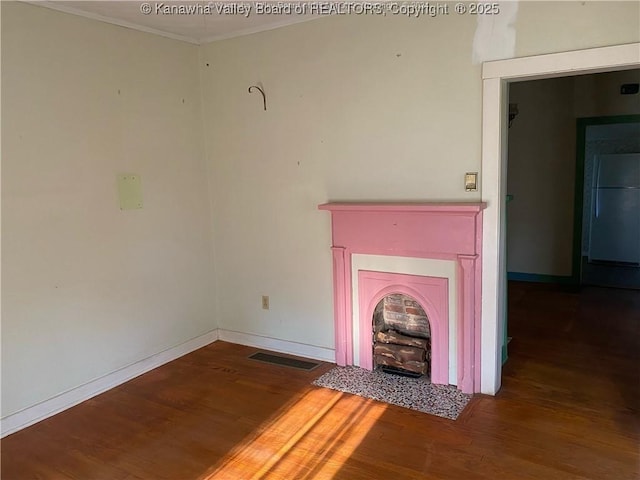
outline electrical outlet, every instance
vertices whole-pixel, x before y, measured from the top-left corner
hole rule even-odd
[[[262,309],[269,310],[269,296],[263,295],[262,298]]]

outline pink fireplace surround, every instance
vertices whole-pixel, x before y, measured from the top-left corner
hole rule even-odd
[[[331,212],[334,285],[334,315],[336,364],[343,366],[354,365],[352,307],[352,254],[358,254],[446,260],[456,261],[456,296],[457,318],[451,320],[448,305],[449,288],[448,279],[434,276],[411,275],[396,272],[358,271],[359,345],[359,363],[362,368],[372,369],[371,332],[373,312],[378,302],[389,293],[402,293],[412,297],[421,304],[428,316],[432,333],[432,383],[449,384],[449,321],[456,321],[456,341],[457,387],[465,393],[480,392],[480,332],[482,211],[486,205],[481,203],[327,203],[318,207]]]

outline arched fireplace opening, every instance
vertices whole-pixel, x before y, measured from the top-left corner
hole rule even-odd
[[[415,377],[430,375],[431,355],[431,330],[428,317],[421,305],[412,297],[404,294],[395,293],[384,296],[376,306],[373,315],[373,366],[389,373],[398,374]]]

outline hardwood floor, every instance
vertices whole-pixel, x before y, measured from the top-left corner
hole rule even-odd
[[[262,363],[246,358],[257,349],[218,342],[175,361],[71,409],[2,439],[2,480],[23,479],[185,479],[349,479],[639,479],[640,325],[640,292],[590,288],[577,295],[547,285],[510,284],[510,358],[504,370],[503,387],[497,397],[476,396],[456,422],[313,386],[309,382],[333,366],[325,364],[310,372]]]
[[[601,263],[589,263],[586,257],[583,257],[582,262],[581,280],[583,284],[595,286],[626,288],[631,289],[640,289],[640,267],[634,266],[629,266]]]

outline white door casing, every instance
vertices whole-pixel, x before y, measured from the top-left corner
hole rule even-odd
[[[482,295],[481,368],[481,393],[493,395],[499,390],[501,383],[501,344],[505,316],[504,301],[506,292],[505,239],[506,151],[507,129],[508,88],[510,82],[587,74],[636,68],[640,67],[640,43],[629,44],[487,62],[483,63],[483,112],[482,123],[481,198],[487,205],[483,215]]]

